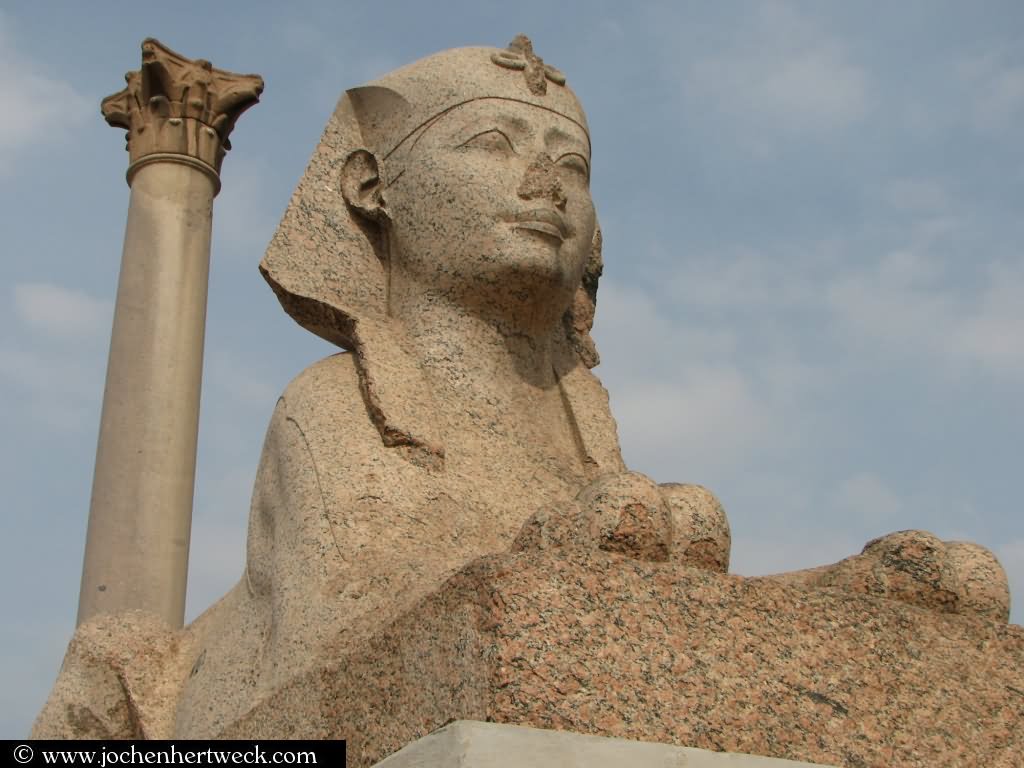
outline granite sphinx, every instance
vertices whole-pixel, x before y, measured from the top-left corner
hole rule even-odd
[[[876,759],[887,742],[846,731],[821,738],[806,718],[831,641],[837,655],[862,641],[861,632],[881,632],[886,651],[899,657],[889,682],[909,685],[932,672],[905,647],[901,626],[924,637],[984,637],[1010,680],[1021,681],[1024,638],[1008,624],[1006,576],[988,550],[911,530],[881,538],[841,564],[756,580],[729,575],[730,530],[724,509],[712,493],[698,485],[656,482],[624,466],[606,393],[592,370],[599,360],[590,334],[602,265],[601,234],[590,193],[591,142],[585,114],[563,76],[520,35],[506,48],[463,48],[437,53],[343,95],[259,267],[282,305],[301,326],[346,350],[308,367],[282,393],[270,422],[252,498],[245,573],[236,587],[183,631],[141,612],[99,617],[77,629],[56,686],[33,732],[40,737],[222,738],[247,736],[349,738],[351,764],[368,765],[453,719],[487,720],[809,760]],[[777,673],[788,680],[771,703],[745,686]],[[927,719],[924,710],[893,730],[900,745]],[[843,673],[850,686],[870,685],[871,663]],[[890,764],[916,764],[892,746]]]

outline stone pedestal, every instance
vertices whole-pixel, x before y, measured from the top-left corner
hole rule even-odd
[[[142,70],[128,73],[126,89],[104,100],[101,110],[111,125],[128,129],[130,200],[104,396],[78,614],[79,625],[96,614],[142,609],[159,615],[173,627],[183,623],[195,468],[213,203],[220,186],[219,173],[231,129],[240,113],[256,102],[264,84],[256,75],[237,75],[212,68],[208,61],[186,59],[152,40],[144,41]]]
[[[1024,749],[1024,629],[995,620],[939,612],[890,600],[832,590],[801,588],[667,564],[642,562],[600,552],[565,554],[555,551],[492,556],[469,566],[357,652],[323,660],[262,700],[219,736],[228,738],[285,737],[348,739],[350,768],[369,766],[454,720],[477,720],[834,765],[936,768],[943,766],[1016,766]]]
[[[377,764],[376,768],[624,768],[769,768],[813,768],[815,764],[733,753],[721,753],[669,745],[593,736],[471,721],[457,721],[411,744]]]

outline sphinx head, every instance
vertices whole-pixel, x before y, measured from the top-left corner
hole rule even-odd
[[[559,352],[556,368],[593,367],[598,359],[589,334],[601,265],[600,236],[589,191],[590,141],[585,116],[563,75],[536,57],[527,38],[518,37],[507,49],[465,48],[437,53],[343,95],[259,267],[286,310],[304,328],[355,353],[365,397],[385,443],[436,447],[426,415],[430,389],[417,380],[417,366],[405,347],[401,318],[395,308],[412,289],[425,289],[470,311],[512,314],[539,310]]]
[[[476,312],[517,314],[556,323],[573,301],[592,247],[597,223],[589,190],[590,142],[583,111],[561,75],[536,57],[528,40],[519,37],[506,51],[473,47],[442,52],[346,93],[364,144],[347,155],[341,171],[341,191],[347,205],[367,224],[388,277],[389,310],[400,312],[404,296],[422,290]]]

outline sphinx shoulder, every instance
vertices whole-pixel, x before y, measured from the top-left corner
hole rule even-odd
[[[282,405],[286,416],[303,431],[336,432],[340,430],[350,433],[355,437],[371,436],[376,432],[370,419],[362,392],[354,354],[342,352],[315,362],[300,373],[287,385],[279,400],[279,409]]]
[[[345,478],[346,483],[358,482],[359,477],[377,477],[382,472],[393,475],[417,474],[425,470],[435,474],[443,469],[443,463],[424,459],[421,453],[398,440],[386,445],[377,420],[370,413],[376,413],[364,389],[355,355],[344,352],[323,359],[309,366],[291,381],[279,399],[268,437],[268,447],[275,433],[289,432],[288,441],[294,443],[298,436],[311,461],[325,471]],[[428,407],[425,413],[434,414]]]
[[[345,474],[351,481],[365,464],[377,462],[386,451],[378,431],[371,420],[361,386],[354,354],[342,352],[323,359],[306,368],[289,383],[280,397],[269,429],[264,451],[300,454],[299,458],[325,472]]]
[[[325,536],[324,520],[329,509],[349,506],[368,473],[367,466],[379,461],[385,449],[378,433],[370,419],[360,391],[358,374],[352,354],[342,353],[320,360],[304,370],[288,384],[278,401],[268,427],[254,487],[250,520],[248,552],[251,572],[254,562],[264,562],[270,557],[270,543],[280,532],[281,525],[320,529]]]

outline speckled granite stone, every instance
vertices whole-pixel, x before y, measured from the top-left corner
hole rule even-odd
[[[984,618],[946,614],[891,600],[824,589],[808,589],[592,551],[561,549],[485,558],[468,567],[355,654],[332,662],[285,686],[219,735],[234,738],[269,733],[349,738],[350,766],[366,766],[454,719],[475,719],[848,766],[1019,766],[1024,745],[1024,629]]]
[[[774,581],[807,587],[837,588],[852,592],[888,597],[942,612],[981,615],[1003,622],[1009,621],[1010,597],[1006,574],[992,553],[979,545],[967,542],[943,541],[927,531],[906,530],[891,533],[868,542],[860,553],[828,566],[764,577]]]
[[[187,631],[172,629],[161,617],[138,611],[101,615],[79,626],[69,645],[58,680],[33,729],[33,738],[64,739],[165,739],[171,734],[181,679],[188,670],[192,636]]]

